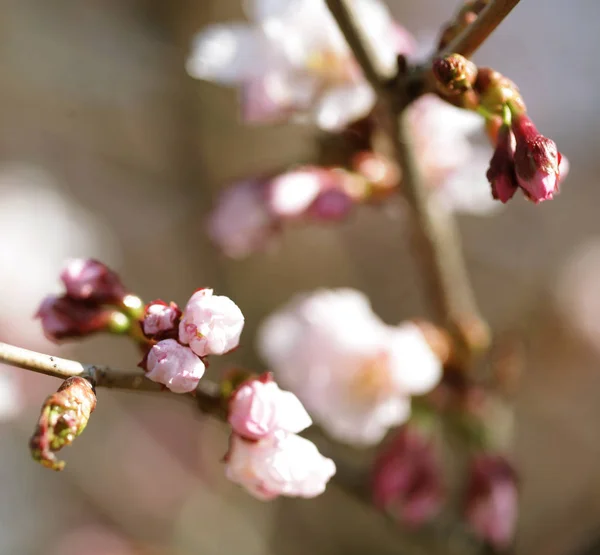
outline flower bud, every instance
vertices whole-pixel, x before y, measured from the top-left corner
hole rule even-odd
[[[30,441],[30,449],[33,458],[48,468],[59,471],[64,468],[66,462],[56,459],[55,452],[72,443],[75,438],[83,432],[96,405],[96,397],[91,383],[82,377],[71,377],[64,381],[56,393],[47,398],[42,408],[41,414],[35,431]]]
[[[321,221],[338,221],[348,216],[354,205],[353,199],[342,189],[331,188],[323,192],[318,196],[310,207],[309,215],[316,220]]]
[[[146,371],[146,377],[151,380],[162,384],[175,393],[184,393],[194,391],[203,375],[205,370],[205,366],[202,360],[188,347],[183,346],[173,339],[165,339],[153,345],[142,364]]]
[[[520,92],[516,84],[512,81],[500,73],[490,68],[479,68],[474,87],[475,91],[480,95],[481,106],[491,113],[501,115],[504,106],[510,104],[516,112],[525,112],[525,105]]]
[[[536,203],[553,198],[559,192],[560,170],[561,156],[554,141],[540,134],[533,123],[526,114],[519,114],[513,117],[512,127],[516,140],[516,146],[514,154],[515,170],[518,183],[530,200]]]
[[[213,295],[213,289],[201,289],[195,293],[188,302],[181,320],[179,330],[179,338],[182,343],[189,344],[190,348],[199,356],[204,356],[212,354],[221,355],[237,347],[244,324],[244,317],[240,309],[232,300],[225,296]]]
[[[120,304],[127,293],[117,274],[102,263],[93,259],[79,259],[70,260],[60,276],[65,286],[67,295],[74,299],[107,304]]]
[[[492,194],[493,198],[505,203],[512,198],[519,186],[515,173],[514,161],[515,143],[514,137],[508,125],[502,125],[498,132],[496,147],[489,166],[486,176],[491,186]]]
[[[146,305],[142,322],[142,330],[146,337],[157,340],[171,338],[177,338],[180,317],[182,313],[176,303],[172,302],[167,304],[161,300],[156,300]]]
[[[86,336],[96,332],[110,330],[113,315],[121,313],[101,307],[93,303],[74,299],[66,295],[59,297],[51,295],[45,298],[41,304],[35,316],[36,318],[40,318],[43,331],[47,339],[53,342],[58,342],[64,339]]]
[[[413,426],[404,426],[389,444],[377,457],[374,463],[372,474],[372,496],[374,505],[387,512],[405,524],[412,526],[418,526],[432,519],[439,511],[444,498],[441,473],[431,440],[422,432]]]
[[[324,492],[327,482],[335,474],[336,468],[333,461],[322,456],[315,445],[308,440],[294,434],[279,431],[258,441],[249,441],[233,434],[230,441],[230,448],[225,458],[226,466],[226,475],[228,479],[242,486],[252,495],[261,500],[271,500],[280,495],[309,498],[315,497]]]
[[[384,155],[370,151],[361,151],[354,156],[352,160],[352,166],[356,172],[362,176],[368,181],[369,197],[378,196],[376,197],[385,196],[392,191],[399,185],[401,178],[401,172],[397,165]]]
[[[502,549],[509,546],[513,538],[516,526],[518,506],[518,495],[516,473],[508,461],[503,456],[483,453],[475,456],[471,463],[467,492],[465,512],[465,518],[475,534],[498,549]]]
[[[236,434],[247,439],[257,440],[272,434],[278,429],[292,433],[298,433],[311,425],[312,420],[299,400],[292,392],[282,391],[272,379],[271,375],[267,373],[259,378],[250,379],[241,385],[232,395],[229,402],[228,421]]]
[[[459,54],[452,54],[442,58],[438,58],[433,61],[433,72],[436,82],[442,93],[450,95],[463,93],[472,87],[477,77],[477,66],[471,61]]]

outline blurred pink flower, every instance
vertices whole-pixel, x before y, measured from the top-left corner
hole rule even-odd
[[[470,471],[465,511],[465,516],[473,531],[480,537],[499,549],[507,548],[513,540],[517,521],[518,501],[518,493],[515,471],[506,459],[500,455],[481,453],[472,459]]]
[[[225,296],[213,295],[213,290],[208,288],[197,291],[189,300],[182,316],[179,329],[179,338],[182,343],[189,344],[190,348],[199,356],[204,356],[212,354],[221,355],[237,347],[244,325],[244,317],[240,309],[232,300]]]
[[[228,479],[244,487],[253,496],[262,500],[271,500],[280,495],[295,497],[313,498],[324,492],[327,483],[335,473],[336,469],[334,462],[330,459],[323,457],[313,443],[297,435],[281,431],[277,432],[258,441],[250,441],[233,434],[230,441],[230,448],[226,458],[226,475]]]
[[[87,258],[77,258],[69,261],[61,273],[60,277],[65,287],[67,295],[74,299],[100,303],[119,304],[127,293],[118,275],[104,264],[96,260]]]
[[[372,473],[372,495],[374,504],[405,524],[412,526],[418,526],[432,519],[439,511],[444,498],[444,490],[442,484],[442,470],[437,460],[432,440],[413,426],[406,425],[400,430],[391,441],[378,455],[374,463]]]
[[[410,416],[410,395],[428,393],[441,379],[442,365],[427,343],[419,328],[411,322],[396,326],[387,326],[372,312],[368,299],[360,292],[348,289],[330,291],[322,290],[311,294],[299,295],[264,321],[258,332],[258,349],[280,382],[296,394],[313,417],[333,438],[353,444],[365,445],[378,443],[390,427],[402,424]]]
[[[278,430],[294,433],[298,433],[311,425],[312,420],[297,397],[293,393],[281,390],[268,374],[257,378],[251,379],[240,386],[234,393],[229,402],[228,422],[236,434],[246,439],[257,440],[273,434]]]
[[[242,258],[263,247],[272,236],[277,226],[276,220],[267,208],[264,181],[256,180],[248,180],[236,183],[226,188],[220,193],[215,206],[209,217],[208,226],[208,233],[213,242],[217,245],[224,254],[232,258]]]
[[[188,73],[193,77],[229,85],[240,85],[242,89],[243,115],[247,121],[269,121],[296,116],[310,120],[325,130],[338,130],[371,111],[375,102],[374,92],[364,78],[345,41],[323,0],[249,0],[247,12],[252,23],[219,24],[208,26],[195,37],[186,66]],[[414,45],[412,38],[405,30],[393,21],[384,3],[379,0],[353,0],[354,7],[383,67],[392,72],[395,68],[397,54],[410,52]]]
[[[201,359],[188,347],[183,346],[173,339],[166,339],[155,344],[149,352],[145,364],[147,378],[166,386],[175,393],[185,393],[195,390],[205,371],[205,366]]]
[[[278,218],[291,218],[303,216],[306,211],[328,185],[331,179],[329,170],[318,167],[307,167],[280,174],[267,182],[267,202],[269,211]]]
[[[179,325],[179,320],[181,316],[181,312],[178,306],[173,302],[168,304],[160,300],[156,300],[146,305],[144,315],[142,322],[143,333],[148,337],[161,339],[169,337],[177,337],[177,332]]]

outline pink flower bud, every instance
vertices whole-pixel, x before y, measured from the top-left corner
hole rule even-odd
[[[512,128],[516,138],[516,147],[514,156],[516,176],[519,184],[529,199],[536,203],[553,198],[559,191],[559,185],[561,156],[554,141],[540,134],[531,120],[524,113],[513,117]]]
[[[113,311],[105,309],[93,303],[74,299],[66,295],[59,297],[50,295],[43,300],[35,316],[40,319],[44,334],[49,341],[58,342],[63,339],[85,336],[97,332],[107,330],[110,324]]]
[[[225,296],[213,295],[213,289],[201,289],[194,294],[188,302],[182,317],[179,329],[179,338],[182,343],[189,344],[190,348],[199,356],[204,356],[212,354],[221,355],[237,347],[244,324],[244,317],[240,309],[232,300]]]
[[[250,180],[237,183],[225,189],[219,197],[216,205],[210,216],[208,224],[208,232],[211,239],[227,256],[234,258],[242,258],[264,247],[277,228],[277,221],[269,212],[266,205],[264,181]]]
[[[315,200],[311,206],[309,213],[311,217],[321,221],[337,221],[347,217],[354,205],[352,198],[342,189],[331,188],[321,193]]]
[[[73,299],[84,300],[98,303],[119,304],[126,295],[126,291],[117,274],[102,263],[93,259],[80,259],[70,260],[60,276],[65,286],[67,295]]]
[[[439,511],[444,498],[444,493],[441,480],[441,470],[438,466],[432,442],[414,427],[404,426],[392,441],[377,457],[374,463],[372,478],[372,493],[374,505],[386,511],[405,524],[412,526],[418,526],[432,519]]]
[[[479,454],[472,460],[467,493],[465,516],[470,526],[477,535],[499,549],[508,547],[512,541],[516,525],[518,505],[518,495],[515,471],[506,459],[500,455],[484,454]]]
[[[292,433],[298,433],[311,425],[312,420],[299,400],[293,393],[281,390],[268,373],[257,379],[251,379],[240,386],[231,397],[229,407],[228,421],[237,435],[254,441],[273,434],[277,429]]]
[[[142,325],[143,331],[146,336],[150,338],[157,339],[176,338],[178,329],[181,312],[177,304],[172,302],[168,304],[160,300],[156,300],[146,305]]]
[[[226,458],[226,475],[228,479],[244,487],[253,496],[262,500],[271,500],[280,495],[310,498],[315,497],[324,492],[327,482],[335,474],[336,468],[333,461],[322,456],[313,443],[299,436],[281,431],[257,441],[250,441],[233,434],[230,441],[230,448]]]
[[[519,186],[515,173],[514,161],[515,143],[514,137],[508,125],[502,125],[498,131],[496,148],[492,157],[486,176],[491,186],[493,198],[505,203],[512,198]]]
[[[176,393],[184,393],[194,391],[203,375],[205,370],[205,366],[201,359],[188,347],[183,346],[173,339],[166,339],[155,344],[149,352],[145,362],[146,371],[146,377],[155,382],[163,384]]]

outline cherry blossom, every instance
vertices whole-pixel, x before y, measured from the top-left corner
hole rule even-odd
[[[381,440],[389,428],[404,423],[410,415],[410,395],[425,393],[437,385],[441,376],[442,365],[415,324],[405,323],[399,326],[387,326],[372,312],[368,299],[357,291],[346,289],[325,290],[298,296],[265,320],[258,331],[258,349],[280,382],[296,394],[311,414],[326,431],[336,439],[358,445],[375,444]]]
[[[194,294],[188,302],[181,319],[179,330],[179,338],[182,343],[189,344],[190,348],[199,356],[203,356],[211,354],[221,355],[237,347],[244,324],[244,317],[240,309],[232,300],[225,296],[214,295],[212,289],[201,289]]]
[[[176,393],[185,393],[195,390],[205,371],[205,366],[201,359],[188,347],[183,346],[173,339],[166,339],[155,344],[150,350],[145,363],[146,369],[146,377],[151,380],[165,385],[172,391]]]
[[[145,335],[152,338],[166,338],[169,336],[177,336],[178,325],[181,312],[176,304],[172,302],[168,304],[160,300],[156,300],[146,305],[143,319],[142,320],[142,328]]]
[[[321,455],[313,442],[296,435],[282,431],[278,431],[256,442],[250,441],[233,434],[230,441],[230,448],[226,458],[226,475],[228,479],[242,486],[253,496],[262,500],[271,500],[280,495],[295,497],[313,498],[324,492],[327,483],[336,471],[335,462]]]
[[[204,29],[195,37],[187,63],[187,71],[192,77],[240,87],[245,121],[269,121],[301,117],[327,130],[337,130],[370,112],[375,102],[374,92],[363,76],[332,16],[323,0],[253,0],[246,3],[250,23],[215,24]],[[364,29],[383,67],[391,72],[395,69],[397,53],[410,53],[414,43],[409,34],[393,21],[384,3],[379,0],[354,0],[354,7]]]
[[[277,430],[281,430],[297,434],[312,424],[312,420],[297,397],[293,393],[281,390],[268,374],[263,377],[249,380],[240,386],[234,393],[229,402],[229,409],[228,420],[235,433],[247,439],[257,440],[272,434]]]

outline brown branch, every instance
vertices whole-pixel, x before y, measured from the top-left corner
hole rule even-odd
[[[389,87],[390,81],[378,68],[378,62],[347,0],[327,0],[328,5],[365,75],[376,91],[380,102],[383,128],[386,132],[391,154],[403,169],[402,190],[411,209],[414,225],[415,244],[429,295],[438,320],[446,326],[456,339],[460,354],[466,358],[474,351],[487,346],[489,341],[487,327],[479,315],[463,258],[459,236],[453,216],[441,206],[434,195],[430,195],[424,183],[414,156],[414,149],[410,141],[410,134],[402,122],[403,113],[411,101],[409,88],[415,83],[412,75],[400,76],[399,86]],[[489,21],[490,16],[497,13],[498,6],[508,2],[497,0],[488,6],[484,23]],[[468,46],[475,43],[464,39],[459,45]]]
[[[475,52],[507,16],[512,10],[518,4],[520,0],[492,0],[478,16],[476,20],[446,46],[442,55],[456,53],[460,54],[468,58],[472,56]]]
[[[37,352],[0,342],[0,362],[38,373],[62,379],[77,376],[85,378],[91,381],[95,387],[152,392],[171,392],[162,385],[147,379],[141,371],[136,372],[116,370],[106,366],[92,365],[85,365],[79,362]],[[203,412],[224,416],[224,410],[219,385],[203,378],[194,392],[186,396],[194,399]]]

